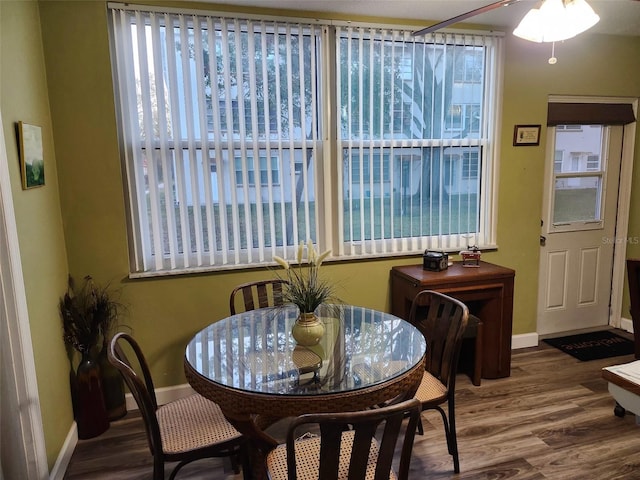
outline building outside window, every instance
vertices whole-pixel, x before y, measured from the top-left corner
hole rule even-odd
[[[554,155],[554,172],[562,172],[563,164],[563,160],[564,152],[561,150],[555,150]]]
[[[236,187],[242,188],[245,184],[252,187],[256,187],[255,180],[255,171],[254,160],[252,156],[248,156],[243,166],[242,157],[237,156],[234,160],[235,168]],[[265,187],[276,186],[280,183],[279,178],[279,162],[277,157],[271,157],[268,163],[266,155],[259,158],[260,172],[260,184]],[[246,182],[244,176],[246,173]]]

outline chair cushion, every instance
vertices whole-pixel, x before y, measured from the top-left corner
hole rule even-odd
[[[435,377],[428,372],[425,371],[419,386],[414,397],[418,399],[422,403],[430,403],[439,404],[446,399],[447,393],[447,387]]]
[[[194,394],[182,399],[160,406],[156,413],[158,419],[164,454],[174,454],[194,450],[215,444],[237,439],[242,436],[226,419],[218,405],[198,394]]]
[[[318,480],[320,448],[320,437],[314,436],[297,440],[295,444],[297,475],[298,480]],[[269,478],[273,480],[288,480],[286,445],[281,444],[269,453],[266,461]],[[338,480],[348,479],[349,459],[353,445],[354,431],[347,431],[342,434],[341,452],[338,475]],[[378,452],[378,445],[374,438],[370,452],[365,480],[373,480],[375,476],[375,469]],[[390,480],[396,480],[396,475],[391,471]]]

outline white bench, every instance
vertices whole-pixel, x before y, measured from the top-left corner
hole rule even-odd
[[[636,361],[630,363],[606,367],[602,371],[602,376],[608,383],[608,390],[616,401],[616,405],[614,409],[614,414],[619,417],[623,417],[628,410],[636,415],[636,424],[640,425],[640,361]]]

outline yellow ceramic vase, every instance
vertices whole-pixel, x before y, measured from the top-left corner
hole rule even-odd
[[[312,346],[318,344],[324,333],[324,326],[318,317],[313,313],[300,313],[299,317],[296,320],[292,329],[292,335],[293,337],[299,345],[308,346]]]

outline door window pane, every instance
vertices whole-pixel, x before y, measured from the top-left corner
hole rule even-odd
[[[601,221],[601,216],[603,197],[603,183],[605,164],[601,160],[603,129],[602,125],[580,125],[570,129],[556,128],[555,145],[556,156],[554,164],[554,177],[553,224],[592,221]],[[557,152],[569,152],[569,162],[562,162],[561,157]]]
[[[602,184],[602,180],[601,176],[590,176],[588,177],[564,177],[556,180],[555,185],[555,195],[553,223],[561,223],[600,220]]]

